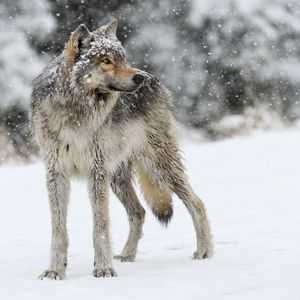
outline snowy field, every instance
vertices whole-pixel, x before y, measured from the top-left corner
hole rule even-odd
[[[257,132],[247,137],[240,137],[215,143],[199,144],[184,141],[185,159],[191,182],[195,190],[205,201],[214,234],[215,254],[213,260],[193,261],[191,257],[195,247],[195,237],[191,220],[181,202],[175,199],[175,215],[168,229],[162,228],[148,210],[144,230],[144,236],[141,240],[136,262],[132,263],[113,262],[119,276],[115,278],[93,278],[92,221],[90,208],[85,185],[79,182],[73,182],[68,224],[70,241],[69,264],[66,281],[37,280],[38,275],[48,267],[50,236],[50,219],[44,179],[44,171],[41,163],[19,167],[10,165],[0,167],[1,210],[0,215],[0,299],[44,299],[107,299],[111,300],[134,299],[181,299],[198,300],[215,299],[300,299],[300,129],[291,129],[272,132]],[[113,195],[111,201],[111,218],[113,247],[115,255],[119,253],[126,239],[128,227],[125,211]]]

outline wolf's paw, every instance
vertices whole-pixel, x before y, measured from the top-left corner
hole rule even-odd
[[[58,272],[51,270],[46,270],[46,271],[42,273],[39,277],[39,279],[44,280],[42,279],[47,278],[53,280],[62,280],[64,278],[63,274],[61,274]]]
[[[94,269],[93,274],[93,276],[97,278],[102,277],[116,277],[117,275],[117,273],[111,268],[104,268],[100,269]]]
[[[129,255],[125,256],[119,255],[115,255],[114,258],[121,261],[122,262],[134,262],[135,258],[135,255]]]
[[[201,253],[200,254],[197,250],[195,253],[194,251],[193,258],[194,260],[198,260],[208,258],[209,256],[208,257],[207,252]]]
[[[213,251],[210,249],[204,249],[200,251],[199,250],[195,251],[193,255],[193,259],[197,260],[202,259],[211,258],[213,255]]]

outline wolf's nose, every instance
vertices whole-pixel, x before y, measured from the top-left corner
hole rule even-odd
[[[132,79],[134,83],[138,85],[142,83],[144,80],[144,76],[140,74],[135,74],[137,75],[134,75],[133,79]]]

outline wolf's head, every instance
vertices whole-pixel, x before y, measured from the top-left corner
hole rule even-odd
[[[83,90],[98,94],[114,91],[125,92],[133,92],[140,87],[144,80],[145,76],[143,72],[129,66],[126,60],[125,50],[116,36],[117,24],[116,18],[115,19],[91,33],[85,25],[79,25],[75,31],[71,35],[65,49],[65,58],[68,65],[72,67],[71,76],[71,81],[74,86]]]

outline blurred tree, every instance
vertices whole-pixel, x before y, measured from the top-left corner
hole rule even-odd
[[[40,58],[32,47],[37,41],[42,41],[45,35],[47,35],[54,26],[55,21],[48,13],[49,6],[46,0],[40,1],[15,0],[0,2],[0,38],[1,42],[0,55],[0,66],[1,70],[0,77],[0,92],[1,96],[0,105],[0,120],[1,134],[6,134],[8,142],[12,144],[12,148],[20,155],[25,157],[28,153],[28,136],[29,132],[27,116],[31,90],[30,85],[32,80],[41,70],[45,63],[45,59]]]
[[[227,0],[221,1],[213,0],[211,1],[196,1],[192,16],[194,27],[201,32],[201,41],[199,49],[205,56],[206,83],[201,93],[202,97],[198,102],[200,106],[203,100],[217,101],[217,114],[213,113],[214,117],[220,118],[227,114],[242,113],[247,106],[263,104],[274,110],[284,119],[292,119],[299,115],[299,90],[300,76],[294,71],[300,67],[299,53],[300,39],[300,1],[292,0],[288,1],[282,0],[257,2],[255,1],[247,3],[241,0]],[[210,91],[212,86],[216,87],[214,92]]]

